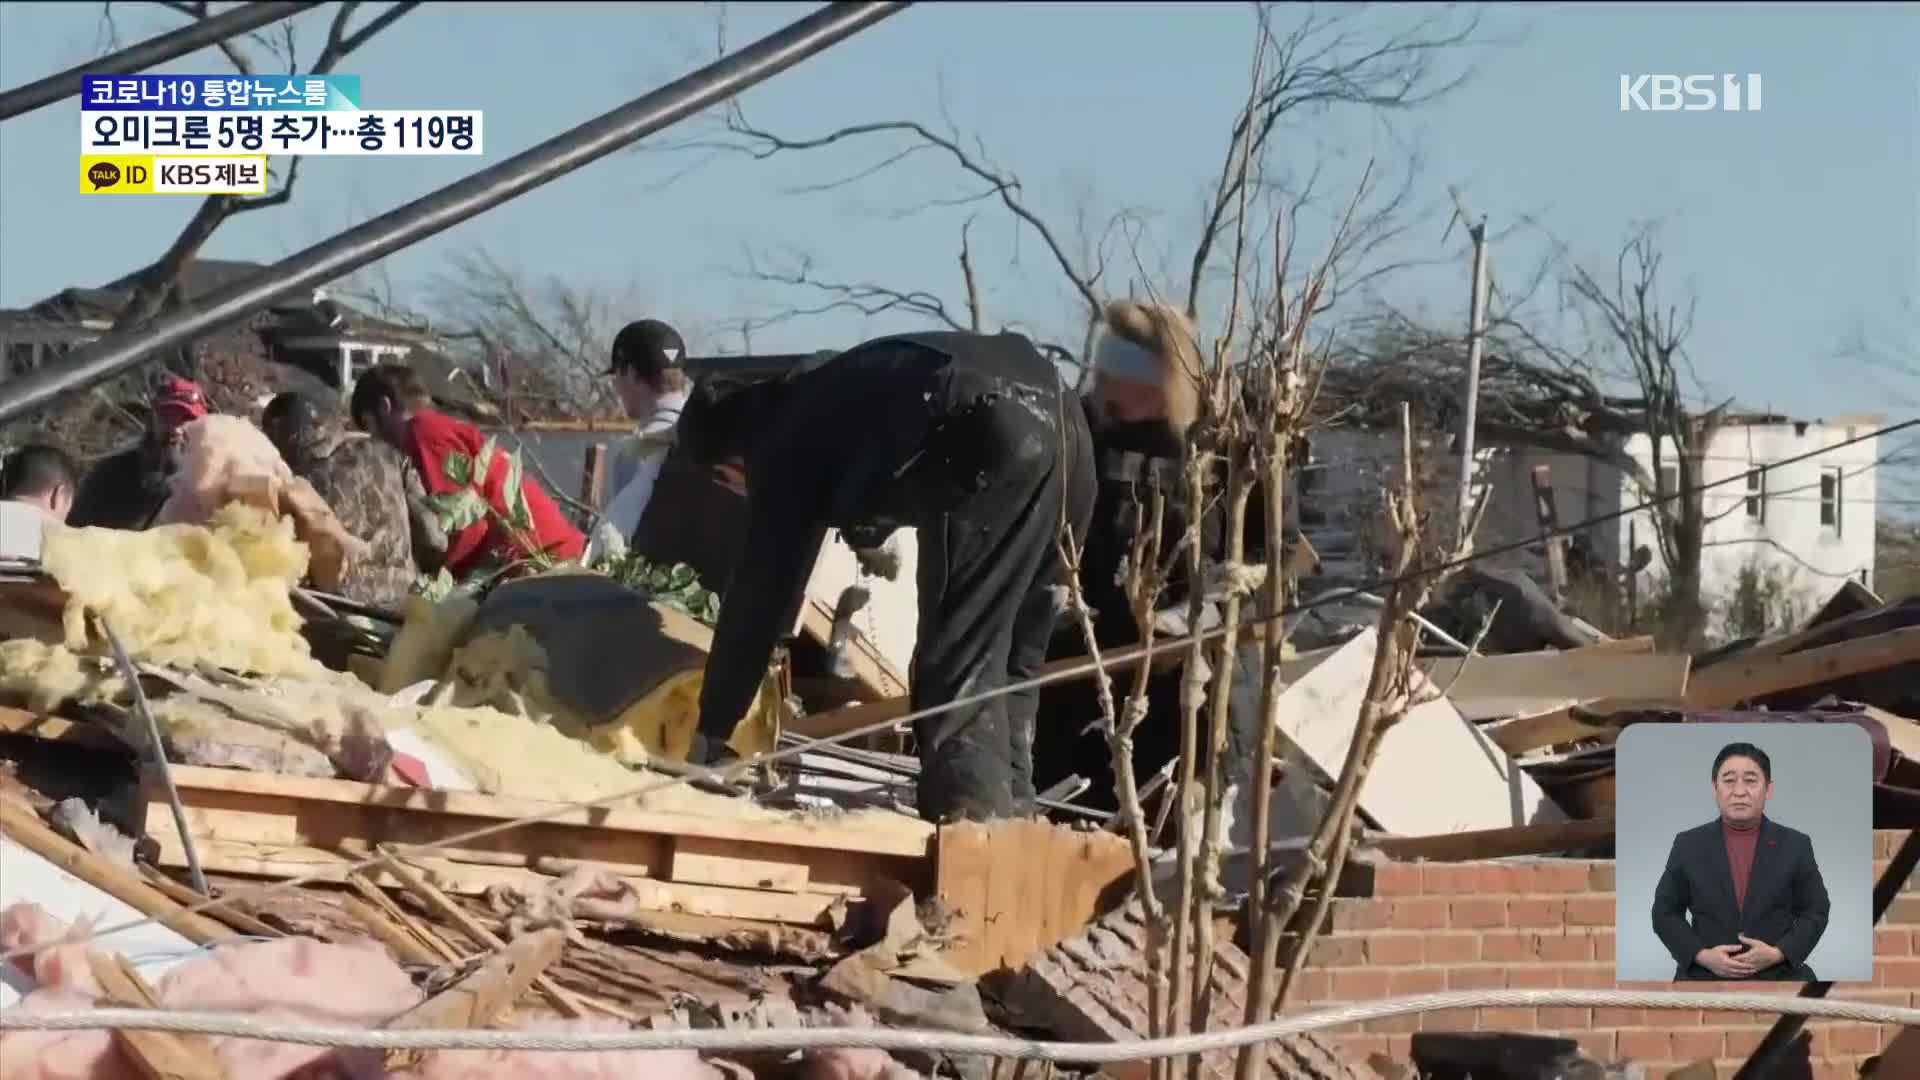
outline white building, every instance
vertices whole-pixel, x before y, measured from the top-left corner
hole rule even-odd
[[[1718,430],[1703,461],[1703,510],[1708,521],[1702,565],[1703,596],[1716,618],[1737,589],[1742,571],[1750,566],[1777,583],[1801,617],[1810,614],[1849,578],[1873,588],[1878,440],[1868,439],[1787,464],[1776,464],[1844,443],[1882,425],[1878,417],[1852,416],[1800,422],[1779,417],[1736,418]],[[1312,457],[1301,474],[1298,498],[1289,500],[1289,512],[1319,551],[1329,578],[1363,580],[1379,576],[1383,535],[1381,499],[1400,469],[1399,437],[1385,432],[1337,427],[1312,433]],[[1534,469],[1546,465],[1557,519],[1563,527],[1616,514],[1653,498],[1625,469],[1592,456],[1512,446],[1489,446],[1477,453],[1478,490],[1492,489],[1476,548],[1483,552],[1526,542],[1542,533],[1534,492]],[[1648,596],[1666,574],[1650,510],[1598,522],[1574,533],[1599,564],[1625,570],[1638,546],[1648,548],[1653,558],[1635,580],[1639,595]],[[1458,459],[1449,438],[1431,439],[1419,452],[1424,509],[1449,523],[1457,496]],[[1531,544],[1488,561],[1525,569],[1545,582],[1545,545]],[[1640,433],[1618,445],[1651,472],[1651,439]],[[1677,488],[1673,451],[1663,448],[1663,489]]]

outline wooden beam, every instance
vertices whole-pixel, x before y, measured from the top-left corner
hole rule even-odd
[[[1750,699],[1920,660],[1920,627],[1911,627],[1784,655],[1759,657],[1735,656],[1700,671],[1690,681],[1685,704],[1697,709],[1728,707]]]
[[[1601,641],[1571,649],[1565,651],[1577,654],[1648,654],[1656,651],[1655,639],[1651,636],[1640,636]]]
[[[0,797],[0,834],[49,861],[62,870],[98,888],[198,945],[233,937],[233,931],[204,914],[192,914],[133,873],[65,839],[45,824],[30,808],[12,798]]]
[[[455,1029],[484,1029],[499,1021],[546,970],[558,960],[566,945],[566,934],[555,927],[524,935],[494,954],[475,971],[386,1025],[386,1030]],[[390,1051],[385,1061],[388,1072],[402,1072],[417,1065],[422,1055],[419,1051]]]
[[[1704,710],[1727,708],[1755,698],[1920,660],[1920,627],[1911,627],[1784,655],[1775,654],[1752,657],[1742,654],[1690,673],[1686,693],[1677,700],[1642,700],[1614,699],[1595,701],[1579,708],[1595,716],[1649,708]],[[1610,737],[1619,725],[1598,726],[1578,718],[1569,707],[1537,716],[1521,718],[1485,729],[1490,739],[1511,754],[1598,737]]]
[[[1578,849],[1607,842],[1614,836],[1614,820],[1584,820],[1418,837],[1378,837],[1367,844],[1393,859],[1456,862],[1543,854]]]
[[[1457,703],[1470,699],[1523,703],[1529,700],[1544,701],[1549,709],[1573,702],[1613,697],[1653,699],[1679,698],[1687,692],[1691,658],[1685,655],[1542,651],[1421,661],[1424,674]]]
[[[146,1080],[227,1080],[228,1073],[204,1036],[164,1032],[116,1029],[111,1032],[114,1042]],[[93,950],[87,956],[92,975],[101,988],[106,1003],[136,1009],[155,1009],[161,1007],[157,994],[120,954]]]
[[[559,804],[479,794],[363,784],[351,781],[277,775],[226,769],[174,765],[172,773],[184,799],[197,792],[204,804],[236,807],[250,804],[267,808],[299,802],[331,804],[353,808],[356,815],[372,810],[422,811],[433,814],[495,820],[514,820],[554,814],[528,829],[546,825],[585,826],[604,831],[652,834],[661,838],[690,837],[735,841],[758,846],[779,846],[919,858],[930,854],[934,827],[906,815],[881,813],[844,815],[830,820],[797,815],[776,815],[742,803],[741,817],[644,809],[631,806],[579,807],[560,812]],[[473,827],[485,822],[461,822]]]

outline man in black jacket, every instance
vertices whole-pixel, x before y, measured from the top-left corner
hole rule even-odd
[[[1773,787],[1770,758],[1751,743],[1737,742],[1725,746],[1715,758],[1711,777],[1720,819],[1682,832],[1674,839],[1664,872],[1654,890],[1652,927],[1677,963],[1675,980],[1815,981],[1816,976],[1806,962],[1822,936],[1829,918],[1829,899],[1808,835],[1768,819],[1764,812]]]
[[[826,529],[835,528],[855,548],[875,548],[900,526],[917,530],[919,625],[909,681],[915,712],[976,696],[1038,673],[1061,608],[1058,533],[1064,523],[1083,536],[1092,501],[1093,466],[1086,420],[1050,362],[1022,335],[931,332],[882,338],[804,364],[786,378],[720,393],[710,384],[698,387],[678,423],[679,447],[748,496],[746,541],[723,599],[702,691],[700,730],[692,757],[707,765],[727,759],[726,740],[751,703],[778,639],[792,630]],[[919,810],[927,820],[1002,818],[1031,811],[1031,751],[1038,692],[1029,689],[962,705],[914,722],[920,758]]]

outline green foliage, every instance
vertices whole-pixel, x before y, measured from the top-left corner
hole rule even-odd
[[[657,602],[684,612],[710,627],[717,623],[721,597],[704,586],[693,569],[685,564],[662,565],[650,562],[638,554],[627,553],[605,562],[599,569],[610,577],[628,587],[644,593]]]

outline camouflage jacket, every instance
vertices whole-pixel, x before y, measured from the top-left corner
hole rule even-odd
[[[404,603],[417,573],[414,545],[416,532],[409,492],[421,485],[399,452],[365,435],[342,433],[328,438],[288,463],[296,474],[306,479],[327,502],[348,532],[370,545],[367,557],[351,566],[342,590],[349,599],[398,610]]]

